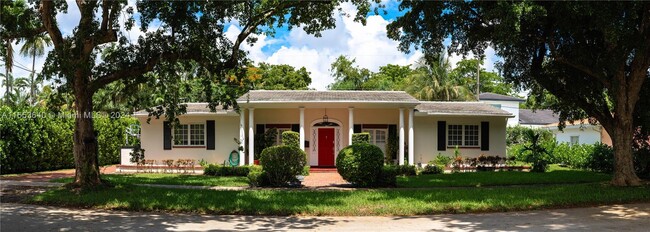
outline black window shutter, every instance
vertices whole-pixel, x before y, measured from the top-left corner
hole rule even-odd
[[[438,142],[437,150],[440,151],[445,151],[446,149],[446,125],[446,121],[438,121],[438,135],[437,144]]]
[[[207,120],[206,123],[206,135],[207,139],[206,144],[206,149],[209,150],[215,150],[215,121],[213,120]]]
[[[291,127],[291,131],[295,132],[299,132],[299,124],[292,124]]]
[[[361,133],[362,131],[362,125],[360,124],[354,124],[353,129],[353,133]]]
[[[481,122],[481,131],[480,135],[481,143],[481,150],[483,151],[487,151],[490,149],[489,146],[490,141],[489,140],[489,122],[485,121]]]
[[[166,150],[171,150],[172,148],[172,128],[170,122],[163,122],[163,149]]]
[[[265,133],[265,124],[256,124],[256,132],[257,134],[261,134]]]

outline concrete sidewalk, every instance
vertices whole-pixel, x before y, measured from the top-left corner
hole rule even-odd
[[[62,208],[8,203],[2,203],[0,208],[0,231],[204,231],[257,230],[309,230],[332,231],[492,231],[546,231],[550,230],[567,231],[646,231],[650,226],[650,204],[632,204],[583,208],[502,213],[445,215],[402,217],[328,217],[264,216],[200,215],[132,212]]]

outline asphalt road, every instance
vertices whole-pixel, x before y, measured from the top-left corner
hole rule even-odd
[[[650,231],[650,204],[636,204],[605,206],[598,207],[501,213],[445,215],[403,217],[301,217],[210,215],[177,214],[142,212],[132,212],[101,210],[76,209],[8,203],[1,203],[0,208],[0,231],[171,231],[221,231],[244,230],[310,230],[333,231]]]

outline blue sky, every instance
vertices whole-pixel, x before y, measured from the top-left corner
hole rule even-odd
[[[387,15],[381,15],[368,14],[366,26],[356,22],[351,18],[336,14],[336,28],[322,32],[322,37],[317,38],[304,32],[301,28],[295,28],[290,31],[285,28],[279,28],[273,38],[257,34],[258,40],[254,45],[244,44],[241,48],[249,53],[248,57],[257,62],[265,62],[273,64],[288,64],[297,68],[304,67],[311,73],[312,83],[310,87],[323,91],[333,80],[329,71],[330,65],[338,56],[343,55],[356,60],[357,65],[377,72],[380,67],[388,64],[411,65],[423,54],[419,51],[413,51],[407,55],[397,50],[398,42],[387,38],[385,28],[387,24],[403,13],[398,11],[397,7],[398,3],[393,0],[385,0]],[[64,34],[69,34],[78,22],[79,12],[74,2],[70,1],[68,13],[58,15],[57,18]],[[31,70],[32,57],[22,57],[17,52],[23,44],[14,45],[16,66],[20,66]],[[494,70],[494,63],[499,60],[492,49],[487,49],[484,67],[488,70]],[[226,33],[233,39],[240,31],[240,27],[234,22],[226,27]],[[135,27],[132,31],[125,31],[133,41],[144,32]],[[19,68],[14,68],[14,77],[29,77],[29,72]],[[340,6],[346,12],[354,12],[355,8],[351,4],[345,3]],[[36,59],[36,72],[40,71],[46,57]],[[450,59],[453,65],[463,58],[451,55]],[[5,88],[0,88],[0,94]],[[4,72],[4,67],[0,71]]]

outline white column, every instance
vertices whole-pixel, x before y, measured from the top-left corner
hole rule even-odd
[[[404,165],[404,155],[405,157],[404,150],[405,150],[404,145],[404,135],[405,137],[404,128],[404,108],[400,108],[399,111],[399,147],[398,164],[400,165]]]
[[[348,145],[351,145],[352,143],[352,136],[354,133],[354,109],[353,107],[349,107],[349,113],[348,130]]]
[[[248,165],[253,165],[254,164],[253,159],[254,161],[254,108],[250,108],[249,111],[249,123],[248,127],[249,139],[248,146],[249,144],[249,155],[248,153],[249,160]]]
[[[246,143],[245,128],[245,108],[240,108],[240,119],[239,140],[243,149],[244,150],[240,151],[239,158],[239,165],[241,166],[245,165],[245,160],[246,146],[245,141]]]
[[[409,165],[414,165],[414,117],[414,110],[415,109],[411,108],[408,113],[409,115],[408,130],[409,128],[408,135],[408,155]]]
[[[300,113],[299,124],[299,130],[300,140],[299,138],[300,145],[300,149],[304,151],[305,149],[305,139],[304,120],[304,107],[300,107],[299,109]]]

